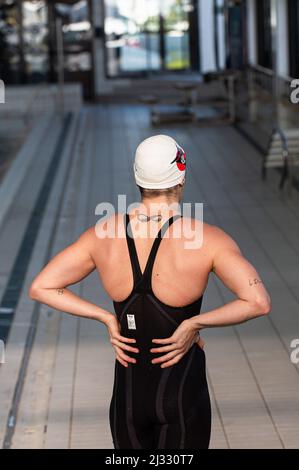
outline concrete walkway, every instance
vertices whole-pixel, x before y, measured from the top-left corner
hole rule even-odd
[[[235,238],[245,255],[255,265],[271,294],[273,307],[270,316],[235,327],[213,329],[204,333],[210,391],[213,404],[213,422],[211,448],[299,448],[299,366],[290,362],[290,342],[299,336],[299,196],[295,191],[291,201],[277,190],[279,176],[275,171],[269,172],[268,184],[262,184],[260,176],[260,156],[237,131],[229,127],[201,128],[190,125],[150,128],[147,110],[140,106],[107,105],[85,108],[72,121],[34,246],[6,348],[6,364],[0,365],[0,440],[5,448],[113,448],[108,421],[108,409],[112,391],[114,356],[105,327],[88,320],[78,319],[37,304],[27,298],[27,288],[32,278],[52,255],[73,241],[81,232],[98,220],[93,211],[100,201],[109,201],[116,206],[118,194],[126,194],[128,203],[138,199],[138,192],[133,179],[132,162],[135,148],[143,138],[158,133],[171,134],[187,150],[188,170],[185,201],[204,203],[204,217],[207,222],[220,226]],[[39,168],[28,172],[6,216],[0,235],[0,297],[4,291],[38,192],[33,189],[41,177],[48,156],[46,143],[40,155]],[[95,273],[73,288],[85,297],[112,311],[112,303],[104,291]],[[202,307],[203,312],[229,301],[233,296],[212,274]],[[55,126],[51,130],[53,140],[57,133]]]

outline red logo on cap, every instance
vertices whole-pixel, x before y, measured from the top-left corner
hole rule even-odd
[[[172,163],[176,162],[177,166],[180,171],[184,171],[186,168],[186,154],[184,150],[179,146],[177,144],[177,151],[175,159],[170,163]]]

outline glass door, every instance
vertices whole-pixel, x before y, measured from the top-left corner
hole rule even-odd
[[[299,0],[289,0],[288,3],[289,30],[289,48],[290,70],[290,76],[294,78],[299,77]]]
[[[21,31],[21,17],[18,1],[1,1],[0,4],[0,76],[4,81],[6,83],[18,83],[22,82],[22,67],[21,67],[23,56],[22,58],[21,39],[22,38]]]
[[[272,69],[273,65],[272,60],[272,40],[271,17],[271,0],[256,0],[257,22],[257,28],[258,50],[258,64],[266,68]]]
[[[197,14],[194,6],[195,2],[188,0],[105,0],[106,68],[108,77],[131,76],[169,71],[178,71],[194,69],[194,65],[190,51],[191,45],[191,37],[190,33],[193,15]],[[193,41],[192,48],[197,47],[197,41]]]
[[[49,64],[48,57],[48,13],[47,2],[44,0],[18,1],[0,0],[0,76],[5,82],[10,84],[25,83],[37,83],[48,79]]]
[[[177,70],[190,69],[191,63],[190,65],[189,28],[189,18],[188,14],[192,6],[190,2],[184,2],[180,0],[167,0],[161,3],[162,8],[161,17],[161,29],[164,45],[164,68],[167,70]]]
[[[51,57],[51,77],[53,81],[57,81],[57,47],[56,24],[56,19],[61,17],[62,25],[65,80],[69,82],[81,82],[83,86],[84,99],[92,99],[94,89],[93,85],[92,62],[92,30],[90,18],[90,6],[88,0],[80,0],[78,1],[57,1],[49,2],[49,10],[51,33],[51,49],[50,53]]]
[[[232,2],[227,6],[227,54],[226,67],[234,69],[243,69],[246,63],[246,5],[244,1],[238,1]]]
[[[35,83],[48,80],[49,65],[48,56],[49,56],[48,39],[49,30],[48,29],[48,10],[46,1],[42,0],[36,1],[27,1],[21,2],[22,12],[22,30],[23,34],[22,39],[23,50],[26,79],[28,83]]]

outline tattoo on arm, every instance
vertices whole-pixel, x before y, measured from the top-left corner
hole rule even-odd
[[[259,279],[255,278],[256,279],[249,279],[249,285],[252,286],[256,285],[260,283],[261,283],[263,282]]]
[[[64,293],[64,289],[58,288],[60,289],[56,289],[58,295],[63,295]]]

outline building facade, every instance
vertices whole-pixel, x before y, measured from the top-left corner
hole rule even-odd
[[[173,74],[184,75],[193,72],[204,72],[227,68],[242,69],[248,65],[267,71],[275,71],[282,77],[299,77],[299,0],[77,0],[58,1],[36,0],[29,1],[11,0],[0,0],[0,77],[6,84],[23,84],[43,82],[56,82],[58,72],[59,36],[62,24],[65,81],[81,81],[86,99],[93,99],[101,95],[113,92],[114,87],[120,84],[129,86],[135,78],[146,78],[154,76]]]

